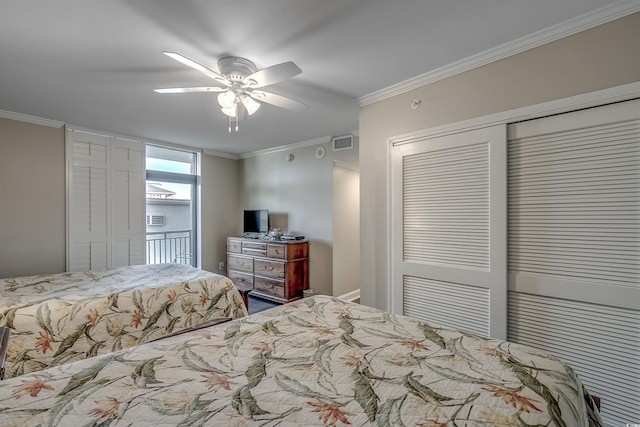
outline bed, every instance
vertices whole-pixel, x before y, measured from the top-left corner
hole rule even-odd
[[[599,426],[599,415],[578,377],[570,367],[540,350],[442,328],[328,296],[314,296],[220,325],[172,337],[0,382],[0,418],[2,425],[125,425],[129,426],[210,425],[311,426],[315,425],[494,426]]]
[[[222,317],[240,318],[247,315],[247,310],[239,293],[231,281],[226,277],[181,264],[159,264],[124,267],[105,271],[76,272],[5,279],[0,279],[0,326],[7,326],[11,331],[4,376],[11,377],[134,346],[173,332]]]

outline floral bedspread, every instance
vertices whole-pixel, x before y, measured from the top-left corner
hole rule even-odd
[[[238,318],[248,315],[241,296],[231,281],[226,277],[181,264],[160,264],[125,267],[101,272],[81,272],[0,279],[0,326],[8,326],[11,330],[6,366],[6,376],[10,377],[141,344],[169,333],[222,317]]]
[[[487,339],[435,326],[330,297],[318,295],[231,322],[0,382],[0,425],[22,426],[49,425],[104,425],[143,426],[196,425],[233,426],[249,425],[272,426],[374,425],[383,426],[586,426],[599,423],[597,412],[590,422],[582,384],[571,368],[542,351],[502,341]]]

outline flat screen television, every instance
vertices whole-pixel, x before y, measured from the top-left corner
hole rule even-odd
[[[259,210],[244,210],[244,220],[243,233],[254,233],[267,234],[269,230],[268,211],[269,210],[263,209]]]

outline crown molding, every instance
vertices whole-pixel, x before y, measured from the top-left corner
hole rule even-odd
[[[331,137],[322,137],[313,139],[292,144],[251,152],[239,155],[238,158],[243,159],[260,156],[260,155],[271,154],[294,149],[308,147],[328,143],[331,141]]]
[[[357,104],[361,107],[404,93],[435,82],[511,56],[609,22],[640,11],[640,0],[622,0],[575,18],[501,45],[444,66],[356,99]]]
[[[49,119],[42,118],[35,116],[3,110],[0,110],[0,118],[4,118],[14,120],[35,124],[40,125],[56,128],[62,128],[66,123]]]
[[[216,151],[207,149],[204,149],[202,154],[218,157],[234,160],[238,160],[240,158],[238,155]]]
[[[291,144],[267,149],[263,150],[241,154],[236,157],[237,159],[241,159],[259,156],[260,155],[276,153],[289,150],[325,144],[326,143],[330,143],[333,136],[327,136],[313,139]],[[345,135],[353,134],[355,137],[359,137],[359,130],[356,129],[352,131]]]

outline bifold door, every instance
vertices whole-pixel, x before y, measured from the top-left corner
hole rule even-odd
[[[139,142],[68,129],[66,137],[67,187],[67,271],[77,271],[98,270],[145,263],[145,232],[144,145]]]

